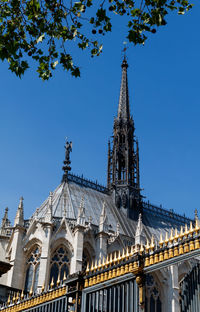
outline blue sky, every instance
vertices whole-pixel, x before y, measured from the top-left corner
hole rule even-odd
[[[47,82],[42,82],[32,68],[21,80],[8,71],[6,63],[0,63],[0,86],[1,94],[0,117],[0,140],[1,144],[0,163],[0,217],[2,217],[6,206],[9,206],[9,217],[14,219],[20,196],[24,197],[25,215],[27,219],[34,211],[59,184],[62,176],[62,162],[64,158],[64,142],[66,136],[73,141],[72,164],[72,172],[106,184],[107,152],[107,142],[112,133],[113,119],[117,112],[121,75],[122,48],[126,33],[126,28],[119,19],[115,21],[112,33],[104,37],[104,51],[101,57],[90,59],[87,53],[76,53],[75,58],[81,66],[82,75],[80,79],[75,79],[58,68],[55,77]],[[193,218],[195,208],[200,208],[199,190],[200,186],[200,125],[199,121],[200,111],[199,99],[200,47],[200,4],[196,1],[193,10],[183,17],[173,14],[168,17],[168,25],[158,30],[156,34],[152,35],[144,47],[129,46],[127,54],[129,66],[128,70],[130,103],[140,147],[140,159],[141,185],[144,189],[143,194],[152,202]]]

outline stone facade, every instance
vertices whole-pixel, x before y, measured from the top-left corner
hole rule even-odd
[[[37,209],[29,220],[24,220],[24,209],[23,198],[20,199],[13,228],[9,222],[7,208],[0,229],[0,260],[12,265],[11,269],[0,278],[0,284],[18,289],[24,289],[28,291],[40,292],[43,287],[47,289],[51,283],[55,283],[67,275],[80,271],[86,267],[87,263],[91,263],[100,257],[106,257],[110,254],[121,251],[129,246],[145,244],[147,240],[151,240],[153,235],[155,241],[159,241],[161,232],[165,235],[170,235],[171,228],[179,228],[191,220],[143,202],[140,194],[139,183],[139,153],[138,144],[135,152],[132,147],[133,135],[129,131],[134,131],[134,126],[129,107],[127,76],[127,63],[124,59],[122,66],[122,79],[118,112],[118,120],[114,122],[114,131],[118,137],[122,128],[124,138],[128,133],[127,146],[120,147],[116,140],[113,144],[113,151],[109,150],[108,173],[108,190],[82,178],[70,175],[66,170],[62,182],[55,191],[51,192],[46,201]],[[179,282],[192,266],[189,262],[175,265],[151,275],[147,281],[146,295],[147,305],[147,311],[178,312],[179,308],[178,298]],[[117,180],[117,174],[120,180],[125,172],[123,186]],[[125,155],[125,162],[121,161],[119,150]],[[123,128],[120,118],[123,118]],[[68,168],[70,163],[68,154]],[[117,170],[120,165],[120,174]],[[128,117],[130,122],[125,122]]]

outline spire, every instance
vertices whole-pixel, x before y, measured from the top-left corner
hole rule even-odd
[[[20,201],[17,211],[14,223],[14,226],[18,225],[23,226],[24,226],[24,215],[23,202],[24,198],[22,197],[21,196]]]
[[[143,229],[142,216],[140,212],[139,216],[136,230],[135,239],[135,245],[139,245],[144,244],[145,240],[144,241]]]
[[[107,232],[108,228],[108,223],[106,211],[106,205],[104,200],[101,213],[99,223],[99,232]]]
[[[64,172],[62,179],[62,182],[66,182],[67,181],[68,173],[71,170],[70,163],[71,165],[70,154],[72,151],[72,141],[68,142],[66,138],[65,149],[65,160],[63,161],[64,165],[62,168]]]
[[[85,225],[85,212],[84,201],[84,197],[81,198],[80,206],[78,210],[77,224],[80,225],[86,226]]]
[[[50,223],[52,220],[52,214],[53,198],[53,192],[50,192],[49,195],[48,204],[45,216],[45,221],[46,223]]]
[[[3,216],[2,221],[0,229],[0,234],[5,235],[7,235],[8,231],[8,229],[10,226],[10,222],[8,218],[8,207],[5,208],[4,218]]]
[[[113,139],[112,144],[108,146],[108,156],[107,179],[107,186],[109,190],[115,192],[115,201],[118,208],[125,208],[129,217],[138,220],[138,215],[140,210],[140,201],[141,197],[140,193],[139,172],[139,148],[138,143],[135,139],[135,131],[133,118],[130,114],[128,87],[127,70],[128,66],[125,54],[121,67],[122,67],[122,74],[118,110],[118,114],[114,121],[113,134]]]
[[[126,56],[125,55],[121,66],[122,68],[122,73],[121,84],[119,101],[118,110],[118,114],[117,119],[128,120],[130,119],[130,112],[129,103],[128,84],[127,72],[128,64],[126,58]]]

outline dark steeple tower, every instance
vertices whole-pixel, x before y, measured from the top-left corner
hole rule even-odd
[[[122,209],[126,209],[129,217],[136,219],[138,218],[138,213],[141,212],[140,204],[141,198],[140,194],[139,171],[139,150],[138,143],[135,139],[134,132],[134,121],[130,115],[129,98],[128,89],[127,70],[128,66],[126,58],[125,56],[122,63],[122,75],[118,111],[117,116],[114,121],[113,134],[113,139],[112,148],[109,142],[108,155],[108,179],[107,177],[108,188],[115,193],[115,199],[117,207]]]

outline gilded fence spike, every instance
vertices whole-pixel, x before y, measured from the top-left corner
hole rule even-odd
[[[175,228],[175,236],[174,237],[175,241],[177,241],[179,237],[177,228]]]
[[[103,256],[102,268],[103,266],[104,268],[106,263],[105,262],[105,257]]]
[[[165,239],[165,244],[167,245],[169,241],[168,234],[168,232],[166,232]]]
[[[11,299],[9,294],[9,296],[7,301],[7,305],[10,305]]]
[[[100,269],[102,265],[101,262],[101,258],[99,258],[98,265],[98,269]]]
[[[125,251],[123,247],[122,258],[123,260],[125,257]]]
[[[118,262],[117,261],[117,254],[115,250],[114,259],[114,263]]]
[[[119,249],[118,257],[117,261],[118,260],[119,263],[121,260],[121,253]]]
[[[90,268],[91,272],[95,269],[94,268],[93,261],[92,260],[91,270]]]
[[[54,277],[52,277],[51,284],[50,283],[51,290],[54,286]]]
[[[185,230],[184,235],[187,236],[188,236],[189,233],[188,228],[186,223],[185,225]]]
[[[20,297],[19,296],[19,292],[17,292],[16,299],[16,301],[17,303]]]
[[[197,234],[200,228],[199,229],[199,224],[198,219],[196,219],[195,224],[195,230],[196,234]]]
[[[109,258],[107,254],[106,261],[106,267],[108,267],[109,263]]]
[[[159,244],[161,248],[162,248],[162,247],[164,243],[162,235],[162,232],[160,235],[160,239]]]
[[[151,247],[152,252],[155,246],[154,241],[154,236],[152,234],[150,249]]]
[[[31,286],[31,288],[29,292],[29,293],[30,298],[33,294],[33,286]]]
[[[45,287],[45,280],[42,286],[41,291],[43,294]]]
[[[67,277],[66,276],[66,271],[64,271],[63,282],[66,281]]]
[[[174,238],[173,233],[173,229],[172,227],[170,237],[169,241],[172,242]]]
[[[95,260],[95,265],[94,270],[96,271],[98,267],[97,264],[97,260]]]
[[[144,245],[142,243],[140,247],[140,252],[143,253],[144,249]]]
[[[24,291],[22,290],[20,298],[21,298],[22,301],[24,298]]]
[[[58,276],[57,282],[57,286],[61,285],[60,284],[60,273]]]
[[[14,295],[12,299],[12,302],[15,303],[15,298],[16,300],[15,294],[14,292]]]
[[[179,237],[182,239],[184,235],[183,230],[183,226],[181,226],[180,233],[179,232]]]
[[[88,275],[89,271],[89,261],[87,264],[86,272]]]
[[[126,258],[130,257],[129,256],[129,248],[127,246],[126,254]]]
[[[149,242],[148,238],[146,244],[145,248],[147,252],[148,252],[150,248]]]

